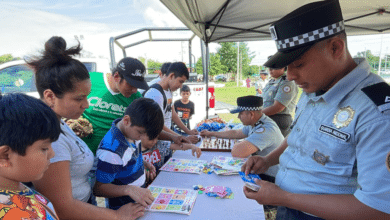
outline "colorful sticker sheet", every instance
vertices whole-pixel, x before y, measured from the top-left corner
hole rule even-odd
[[[188,173],[201,174],[205,164],[207,164],[207,162],[203,160],[194,160],[182,159],[170,158],[170,160],[164,164],[165,165],[159,169],[161,170],[171,172],[181,172]]]
[[[228,187],[213,185],[211,186],[206,187],[204,191],[207,196],[212,197],[218,198],[221,199],[233,199],[234,197],[232,190]]]
[[[196,190],[189,189],[185,189],[173,188],[169,187],[155,186],[152,185],[147,188],[152,192],[152,194],[155,199],[151,205],[146,209],[150,211],[161,212],[170,212],[190,215],[192,211],[196,199],[198,194]]]
[[[211,162],[213,165],[224,170],[234,171],[237,175],[239,171],[241,171],[242,166],[246,161],[248,159],[244,158],[236,158],[220,156],[214,156],[213,160]]]

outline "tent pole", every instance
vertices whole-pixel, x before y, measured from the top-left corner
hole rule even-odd
[[[205,67],[206,73],[205,71],[206,79],[206,119],[210,118],[209,117],[208,113],[209,111],[209,100],[208,91],[209,85],[208,87],[209,79],[208,81],[209,71],[209,48],[208,43],[205,43],[206,49],[206,69]]]
[[[191,58],[192,50],[192,41],[190,40],[188,41],[189,45],[189,67],[190,73],[193,72],[194,72],[192,66],[192,56]]]

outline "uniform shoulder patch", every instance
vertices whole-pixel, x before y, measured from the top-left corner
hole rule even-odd
[[[262,133],[266,130],[265,129],[264,127],[259,127],[261,128],[258,128],[254,131],[257,133]]]
[[[283,91],[286,93],[290,93],[291,91],[291,87],[289,85],[285,85],[283,88]]]
[[[385,82],[380,82],[382,83],[379,83],[362,88],[362,91],[377,105],[378,109],[382,112],[386,110],[390,110],[390,85]]]

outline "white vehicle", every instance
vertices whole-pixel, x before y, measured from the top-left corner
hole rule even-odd
[[[40,98],[35,85],[35,75],[32,69],[28,66],[24,60],[15,60],[0,64],[0,90],[2,93],[17,92],[22,92],[37,98]],[[89,72],[99,72],[108,73],[110,72],[109,63],[108,59],[88,58],[76,58],[84,64]]]

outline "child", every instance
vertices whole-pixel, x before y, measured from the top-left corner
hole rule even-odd
[[[143,161],[142,157],[141,148],[135,145],[134,141],[139,140],[145,136],[156,138],[163,128],[163,117],[162,112],[158,104],[152,100],[147,98],[141,98],[135,100],[128,106],[122,119],[118,119],[114,121],[111,128],[104,137],[99,146],[97,152],[98,161],[96,175],[96,183],[94,187],[94,195],[109,198],[109,208],[116,210],[125,204],[132,202],[136,202],[146,207],[152,203],[154,199],[149,189],[142,188],[146,180]]]
[[[191,117],[194,113],[194,104],[193,102],[189,100],[190,95],[191,95],[190,89],[187,85],[183,85],[183,86],[180,90],[180,94],[182,98],[181,100],[178,100],[174,102],[174,108],[176,112],[185,126],[189,129],[190,129],[190,121],[189,121]],[[173,124],[173,130],[177,133],[181,135],[186,135],[186,133],[179,127],[175,124]]]
[[[40,194],[24,185],[20,182],[29,182],[37,180],[41,178],[47,169],[54,154],[51,143],[57,140],[61,132],[59,120],[55,114],[48,106],[38,99],[19,93],[0,95],[0,164],[0,219],[59,219],[54,211],[52,204],[44,197]]]
[[[164,115],[164,131],[165,131],[174,135],[178,134],[171,130],[171,124],[172,120],[182,129],[189,135],[188,140],[192,143],[197,143],[198,141],[197,130],[189,130],[181,121],[175,110],[172,107],[172,100],[168,97],[172,97],[172,92],[173,92],[182,87],[183,83],[189,78],[189,73],[187,68],[184,63],[180,62],[173,62],[169,67],[168,71],[162,77],[161,81],[153,85],[151,85],[149,90],[144,93],[144,97],[153,99],[154,101],[158,103]]]
[[[199,158],[201,154],[201,149],[192,144],[183,143],[181,145],[167,141],[158,141],[157,138],[150,138],[147,136],[143,136],[138,144],[141,147],[144,161],[150,162],[154,165],[157,175],[160,169],[172,156],[174,150],[185,150],[192,149],[192,155]],[[147,175],[148,177],[149,175],[153,176],[154,172],[148,172]]]

